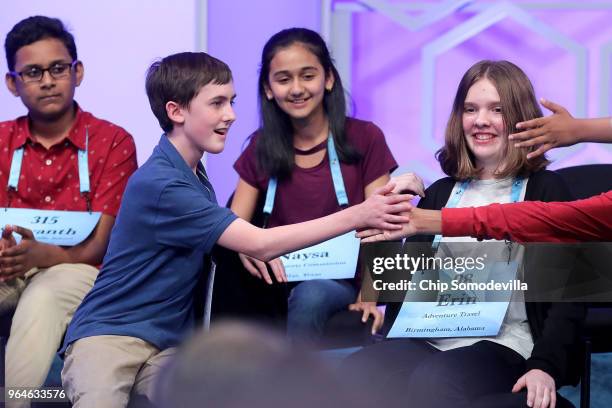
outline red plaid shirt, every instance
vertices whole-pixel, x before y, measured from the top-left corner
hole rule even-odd
[[[11,121],[0,122],[0,207],[27,208],[55,210],[87,211],[87,201],[80,191],[78,168],[78,149],[85,149],[87,126],[89,135],[88,144],[88,159],[90,183],[90,196],[92,210],[113,216],[117,214],[123,192],[129,177],[137,168],[137,162],[133,138],[123,129],[109,122],[97,118],[77,107],[76,117],[67,137],[47,150],[30,135],[27,115]],[[8,192],[8,179],[14,150],[25,147],[17,191]]]

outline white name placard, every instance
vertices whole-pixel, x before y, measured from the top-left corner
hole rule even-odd
[[[412,302],[404,303],[387,337],[439,338],[444,337],[473,337],[496,336],[500,329],[508,307],[508,302],[493,302],[461,304],[450,307],[440,307],[439,302]]]
[[[499,332],[507,311],[514,287],[512,279],[516,276],[518,266],[517,262],[496,262],[486,265],[480,272],[467,275],[457,273],[452,270],[439,270],[417,271],[412,278],[416,288],[424,287],[423,283],[433,283],[432,287],[443,287],[446,289],[427,293],[417,290],[409,291],[397,317],[388,335],[390,337],[436,338],[445,337],[475,337],[496,336]],[[498,290],[448,289],[455,287],[484,284],[489,281],[507,284]]]
[[[97,212],[57,211],[49,210],[26,209],[9,208],[0,208],[0,226],[2,229],[6,225],[14,225],[23,227],[31,230],[38,241],[50,244],[65,246],[73,246],[78,244],[85,240],[92,232],[100,219],[101,213]],[[15,237],[18,241],[22,238],[16,233]]]
[[[284,266],[288,281],[300,281],[318,279],[349,279],[355,276],[360,244],[360,240],[355,237],[355,231],[351,231],[345,234],[313,246],[281,256],[280,258]]]

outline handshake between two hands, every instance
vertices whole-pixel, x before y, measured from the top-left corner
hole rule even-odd
[[[415,235],[418,231],[416,219],[420,210],[412,205],[409,201],[417,195],[421,197],[425,196],[423,180],[414,173],[407,173],[392,178],[387,184],[376,191],[375,194],[387,197],[395,196],[402,200],[396,208],[401,210],[394,214],[395,218],[390,218],[387,223],[378,228],[367,228],[358,231],[356,235],[364,243],[381,241],[398,240],[410,236]]]

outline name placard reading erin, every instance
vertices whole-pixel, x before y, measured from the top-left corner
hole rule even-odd
[[[448,337],[475,337],[496,336],[499,332],[508,308],[514,285],[501,286],[501,290],[471,290],[470,286],[478,287],[489,282],[502,282],[511,283],[517,273],[518,263],[512,262],[496,262],[486,265],[479,273],[459,274],[452,270],[436,270],[418,271],[412,276],[415,290],[408,290],[405,301],[387,337],[406,337],[425,338]],[[419,289],[429,286],[422,283],[428,283],[435,290],[425,291]]]
[[[390,338],[401,337],[426,338],[449,337],[480,337],[497,335],[508,307],[508,302],[495,302],[460,304],[456,304],[449,310],[440,307],[440,302],[417,302],[404,304],[388,335]]]
[[[85,240],[92,232],[100,219],[101,213],[97,212],[58,211],[50,210],[24,209],[10,208],[6,209],[2,208],[0,211],[0,226],[2,229],[6,225],[17,225],[32,230],[36,240],[45,243],[63,246],[73,246],[78,244]],[[19,241],[21,237],[15,234],[15,238]]]
[[[359,239],[355,237],[355,231],[351,231],[345,234],[313,246],[281,256],[281,260],[284,266],[288,281],[300,281],[316,279],[346,279],[353,278],[355,275],[360,243]]]

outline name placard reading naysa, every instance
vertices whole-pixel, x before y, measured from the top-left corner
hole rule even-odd
[[[318,279],[349,279],[355,276],[356,269],[359,252],[360,240],[355,237],[355,231],[351,231],[345,234],[313,246],[281,256],[281,260],[284,266],[288,281],[300,281]]]

